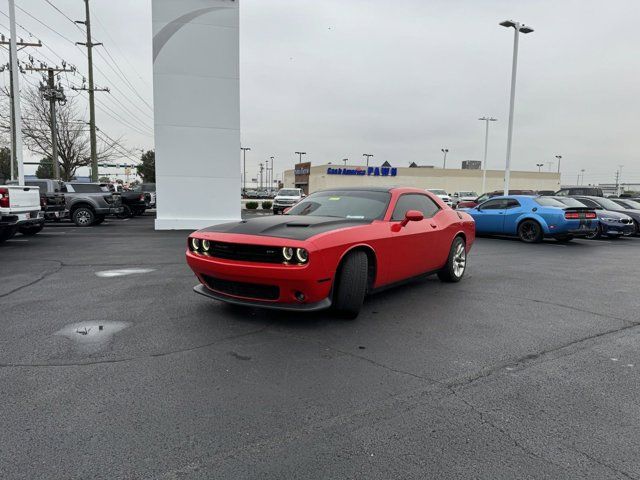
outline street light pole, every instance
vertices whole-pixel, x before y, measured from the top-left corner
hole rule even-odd
[[[486,174],[487,168],[486,168],[488,148],[488,140],[489,126],[489,122],[497,121],[497,119],[489,116],[484,116],[478,120],[485,121],[486,125],[485,134],[485,139],[484,154],[482,166],[483,171],[482,174],[482,188],[480,193],[482,194],[486,192]]]
[[[581,180],[580,185],[584,185],[584,175],[585,169],[581,169]]]
[[[560,173],[560,169],[561,163],[562,155],[556,155],[555,157],[558,161],[558,163],[557,172]]]
[[[541,168],[545,165],[542,163],[537,163],[536,166],[538,167],[539,171],[540,172],[541,172]]]
[[[369,160],[371,156],[372,157],[375,155],[371,154],[366,154],[366,153],[362,155],[365,157],[366,157],[366,165],[368,168],[369,164]]]
[[[246,191],[246,151],[250,151],[252,149],[248,147],[240,147],[243,152],[243,193],[247,192]]]
[[[518,22],[508,20],[500,23],[500,25],[509,28],[514,28],[514,41],[513,54],[510,99],[507,146],[504,185],[504,195],[508,195],[509,191],[512,141],[515,92],[516,83],[517,63],[519,38],[519,34],[522,33],[526,34],[533,32],[533,29]]]
[[[345,166],[347,165],[348,160],[349,159],[345,158],[341,161],[343,161]]]
[[[443,169],[446,169],[446,160],[447,154],[449,151],[449,149],[448,148],[444,148],[440,150],[443,152],[444,156],[443,165]]]

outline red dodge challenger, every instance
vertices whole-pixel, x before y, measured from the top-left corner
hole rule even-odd
[[[333,307],[342,317],[355,318],[360,311],[365,295],[413,278],[435,273],[445,282],[458,282],[465,273],[467,255],[475,238],[475,225],[471,215],[453,210],[435,195],[416,188],[351,188],[319,191],[303,199],[283,216],[268,216],[218,225],[194,232],[188,237],[187,262],[201,283],[194,288],[195,292],[214,299],[235,304],[298,311],[311,311]]]

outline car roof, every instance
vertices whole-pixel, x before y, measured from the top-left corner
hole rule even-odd
[[[504,199],[512,198],[517,199],[531,199],[541,197],[538,195],[529,195],[516,194],[512,195],[503,195],[491,197],[491,198],[486,201]]]
[[[338,188],[330,188],[319,190],[313,193],[328,191],[367,191],[384,192],[388,192],[392,190],[398,189],[400,187],[340,187]]]

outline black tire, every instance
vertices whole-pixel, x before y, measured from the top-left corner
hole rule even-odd
[[[333,296],[333,302],[334,308],[339,315],[345,318],[354,319],[358,316],[363,303],[367,288],[368,272],[368,258],[366,253],[362,251],[356,251],[349,254],[342,262],[336,278],[335,288]]]
[[[19,233],[20,233],[25,236],[33,236],[40,232],[43,229],[44,225],[36,225],[34,226],[29,226],[19,227],[18,229]]]
[[[598,224],[596,229],[595,232],[589,234],[584,237],[587,239],[599,239],[601,238],[603,234],[602,232],[602,228],[600,224]]]
[[[542,242],[544,234],[541,225],[537,221],[533,220],[524,220],[518,227],[518,236],[523,242],[528,243],[538,243]]]
[[[136,208],[132,210],[134,216],[140,216],[144,215],[145,212],[145,208]]]
[[[0,227],[0,243],[2,243],[10,239],[14,236],[17,231],[17,227]]]
[[[123,210],[121,213],[117,214],[117,218],[123,219],[127,218],[131,218],[133,217],[133,213],[131,209],[127,204],[123,205],[122,204]]]
[[[98,225],[102,224],[105,220],[106,216],[104,215],[96,215],[93,225]]]
[[[437,273],[440,281],[453,283],[458,282],[462,279],[466,270],[466,243],[462,237],[457,236],[452,243],[446,265]]]
[[[93,225],[95,218],[95,213],[91,208],[82,206],[73,210],[71,214],[71,218],[75,225],[79,227],[87,227]]]

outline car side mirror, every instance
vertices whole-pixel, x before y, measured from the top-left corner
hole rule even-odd
[[[409,222],[414,221],[420,221],[424,219],[424,216],[422,212],[417,210],[408,210],[405,215],[405,217],[402,221],[400,225],[403,227],[406,226]]]

